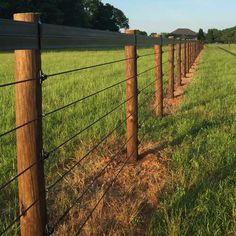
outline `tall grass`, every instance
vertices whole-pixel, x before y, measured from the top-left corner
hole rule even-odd
[[[172,177],[172,181],[165,192],[159,197],[160,205],[151,223],[148,234],[151,235],[211,235],[236,235],[236,91],[236,69],[235,65],[236,61],[236,46],[213,45],[211,46],[206,46],[194,80],[188,88],[183,102],[179,111],[174,115],[163,120],[162,124],[157,123],[153,137],[159,137],[165,142],[172,153],[172,158],[170,172]]]
[[[125,100],[125,83],[122,84],[74,105],[53,114],[43,119],[43,145],[46,152],[51,150],[59,145],[82,129],[90,124]],[[125,79],[125,62],[120,62],[112,65],[90,69],[85,71],[75,72],[48,78],[43,84],[43,113],[46,113],[113,84]],[[75,138],[70,142],[59,149],[45,162],[45,168],[46,184],[49,185],[60,175],[75,157],[75,153],[79,150],[87,151],[115,127],[120,125],[125,118],[125,104],[92,127]],[[42,52],[42,69],[45,74],[49,74],[57,72],[111,61],[124,58],[124,50],[111,50],[109,51],[102,50],[98,51],[72,51]],[[0,143],[0,168],[1,174],[0,185],[6,182],[12,177],[16,175],[16,158],[15,133],[2,137]],[[1,88],[0,99],[1,120],[0,133],[4,132],[15,127],[15,89],[13,85],[12,87]],[[15,216],[18,207],[17,186],[16,180],[0,193],[0,228],[7,225]],[[140,104],[147,98],[149,98],[146,102],[139,110],[140,124],[143,120],[147,120],[140,131],[140,135],[144,134],[146,129],[151,129],[152,123],[148,121],[152,116],[151,107],[147,105],[152,101],[155,89],[154,84],[142,93],[139,98]],[[14,53],[0,53],[1,60],[0,71],[0,84],[4,83],[14,81]],[[138,67],[139,73],[154,66],[154,56],[140,58],[138,62]],[[139,89],[141,89],[155,79],[153,70],[139,77]],[[115,131],[114,136],[117,141],[124,139],[125,135],[125,124]],[[140,49],[138,53],[141,55],[154,52],[150,47],[149,49]],[[163,60],[166,61],[166,53]]]

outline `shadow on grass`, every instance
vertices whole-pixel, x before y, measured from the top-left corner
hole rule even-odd
[[[236,57],[236,53],[234,53],[226,49],[219,46],[218,47],[218,48],[227,53],[231,55]]]

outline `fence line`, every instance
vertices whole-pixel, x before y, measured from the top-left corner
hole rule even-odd
[[[14,181],[18,179],[19,190],[20,212],[16,218],[0,232],[0,236],[4,234],[15,224],[20,222],[21,236],[27,236],[51,234],[72,208],[74,204],[69,207],[53,226],[49,230],[46,213],[46,193],[54,187],[116,131],[126,123],[126,141],[118,151],[94,178],[89,185],[80,195],[77,200],[79,201],[99,177],[117,157],[126,146],[127,151],[126,160],[121,168],[112,180],[102,196],[84,221],[79,227],[78,233],[80,232],[99,204],[111,187],[129,160],[135,163],[138,159],[138,150],[139,146],[138,133],[141,125],[138,118],[138,109],[150,99],[150,93],[141,105],[137,99],[143,92],[151,86],[156,87],[153,95],[155,105],[153,109],[158,117],[163,117],[163,76],[169,74],[168,97],[174,98],[175,84],[181,86],[182,78],[186,76],[204,46],[201,42],[194,40],[176,40],[172,38],[164,39],[160,36],[152,37],[137,35],[136,31],[130,30],[123,34],[111,32],[45,24],[39,23],[39,14],[29,13],[14,14],[15,21],[0,19],[0,50],[15,50],[16,60],[16,82],[0,84],[0,88],[16,85],[16,127],[0,134],[0,138],[16,131],[17,139],[17,150],[18,174],[0,186],[1,192]],[[107,112],[90,124],[83,128],[60,144],[49,151],[43,151],[42,124],[44,118],[54,113],[65,109],[87,99],[126,82],[126,99]],[[48,78],[70,73],[106,66],[124,61],[126,65],[126,79],[106,87],[46,113],[42,113],[42,86]],[[53,153],[76,138],[81,134],[118,109],[126,104],[126,118],[106,135],[58,179],[47,187],[45,185],[43,162]],[[50,74],[43,74],[41,66],[41,50],[55,49],[86,48],[111,48],[124,47],[125,58],[115,60],[93,65],[71,69]],[[155,65],[139,73],[137,72],[138,66],[138,59],[153,56]],[[149,83],[139,90],[137,85],[139,77],[151,71],[155,71],[154,80]],[[153,47],[153,53],[138,55],[138,47]],[[168,53],[168,61],[162,62],[163,53]],[[163,67],[167,63],[168,69],[167,73],[163,74]],[[176,55],[177,77],[175,77],[175,51]],[[162,50],[165,45],[169,46],[167,50]],[[145,133],[141,140],[145,137]]]

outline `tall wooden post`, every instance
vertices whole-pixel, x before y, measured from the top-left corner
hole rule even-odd
[[[192,64],[191,62],[192,66],[193,66],[195,58],[193,57],[195,57],[194,54],[194,42],[192,42]]]
[[[186,77],[188,72],[189,66],[189,57],[188,59],[189,54],[188,53],[189,44],[187,41],[186,46]]]
[[[162,48],[162,36],[160,35],[156,35],[156,37],[160,39],[160,44],[158,44],[154,45],[155,63],[155,76],[156,84],[155,101],[156,111],[156,115],[160,117],[163,117],[163,79],[162,60],[162,53],[163,55]]]
[[[126,105],[127,127],[127,156],[134,161],[138,161],[138,96],[137,73],[137,49],[136,45],[126,45],[125,48],[126,68],[126,97],[128,101],[127,101]],[[136,31],[134,30],[127,30],[126,33],[129,34],[136,35]],[[129,58],[133,58],[134,59],[129,59]]]
[[[190,47],[191,43],[189,41],[188,46],[188,72],[190,72],[191,64],[191,58]]]
[[[177,77],[176,84],[177,86],[181,86],[181,43],[178,43],[177,46],[177,53],[176,51],[177,57]]]
[[[45,190],[44,175],[42,157],[42,122],[40,118],[38,120],[21,128],[16,131],[17,157],[17,165],[18,173],[21,173],[32,165],[34,166],[18,177],[19,198],[20,214],[24,214],[20,219],[20,230],[22,236],[40,236],[45,235],[46,223],[46,209]],[[42,115],[42,95],[40,79],[40,73],[41,63],[39,50],[15,50],[15,73],[16,81],[36,79],[28,82],[22,83],[16,85],[16,126],[19,126],[29,121],[36,119]],[[14,20],[36,23],[35,27],[37,27],[37,23],[39,20],[39,15],[32,13],[22,13],[18,14],[14,14]]]
[[[173,40],[173,42],[171,42],[168,46],[168,60],[169,64],[168,68],[169,72],[168,91],[168,98],[174,98],[174,41],[174,37],[170,36],[172,37],[169,37],[169,39]]]
[[[192,42],[190,42],[190,46],[189,51],[190,57],[189,55],[190,60],[189,71],[191,69],[192,65],[193,58],[191,57],[193,56],[192,51]]]
[[[186,76],[186,43],[184,40],[184,43],[182,45],[182,70],[181,68],[182,73],[182,77],[185,78]]]

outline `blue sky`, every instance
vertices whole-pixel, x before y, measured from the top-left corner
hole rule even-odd
[[[197,32],[201,27],[206,31],[210,28],[216,28],[221,29],[234,26],[236,25],[236,0],[101,0],[105,3],[109,3],[121,9],[130,20],[130,27],[134,29],[146,30],[148,33],[155,32],[159,33],[162,32],[170,32],[178,28],[189,28]]]

